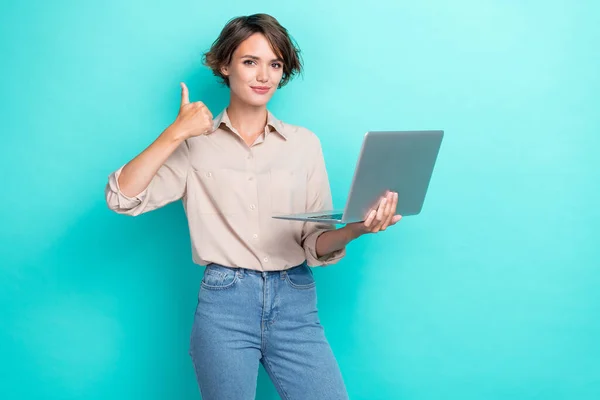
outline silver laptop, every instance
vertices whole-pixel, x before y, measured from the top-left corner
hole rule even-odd
[[[342,224],[364,221],[370,209],[377,207],[379,201],[388,189],[398,193],[398,201],[396,213],[405,216],[415,215],[421,212],[428,187],[441,144],[444,132],[439,129],[429,131],[370,131],[365,134],[346,204],[344,210],[327,210],[310,213],[279,215],[274,215],[273,218],[304,221],[322,222]]]

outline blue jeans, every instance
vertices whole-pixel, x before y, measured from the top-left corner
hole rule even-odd
[[[203,400],[242,400],[255,399],[259,362],[263,365],[283,400],[328,400],[349,399],[339,367],[318,318],[315,281],[310,267],[304,263],[288,270],[263,272],[241,268],[232,268],[211,263],[206,267],[202,281],[191,335],[190,352]]]

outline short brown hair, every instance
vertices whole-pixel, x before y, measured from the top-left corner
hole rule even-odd
[[[275,54],[283,60],[283,74],[282,79],[278,86],[280,88],[286,85],[292,77],[302,71],[302,63],[298,46],[285,28],[273,17],[267,14],[253,14],[255,15],[237,17],[230,20],[225,26],[218,37],[211,46],[210,50],[203,55],[203,63],[211,69],[214,75],[220,78],[225,85],[229,88],[229,79],[221,73],[221,67],[228,65],[231,61],[233,53],[241,43],[255,33],[262,33],[270,44]]]

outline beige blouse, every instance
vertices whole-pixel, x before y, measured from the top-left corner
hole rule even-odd
[[[193,261],[202,266],[212,262],[227,266],[269,271],[288,269],[307,260],[309,266],[323,266],[337,262],[345,255],[345,248],[319,258],[316,253],[316,241],[319,234],[336,227],[329,224],[273,219],[274,214],[332,210],[332,201],[330,187],[320,142],[316,135],[308,129],[279,121],[269,112],[265,131],[250,148],[232,126],[225,108],[214,120],[214,133],[191,138],[182,143],[159,170],[146,189],[134,198],[126,196],[119,189],[118,178],[123,166],[110,175],[105,190],[107,204],[114,212],[135,216],[158,208],[182,198],[190,229]]]

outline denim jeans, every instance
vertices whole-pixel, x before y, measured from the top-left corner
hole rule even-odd
[[[328,400],[349,399],[340,370],[318,317],[315,281],[310,267],[304,263],[288,270],[263,272],[241,268],[232,268],[211,263],[205,269],[198,297],[198,302],[191,335],[190,352],[203,400],[242,400],[255,399],[259,361],[263,366],[283,400]]]

